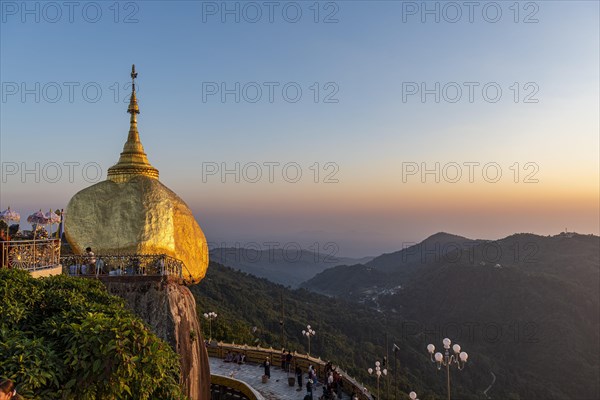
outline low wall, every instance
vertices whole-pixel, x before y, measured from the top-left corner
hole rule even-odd
[[[213,400],[221,399],[224,400],[232,398],[235,398],[251,400],[265,400],[263,396],[257,391],[244,382],[233,378],[215,374],[211,374],[211,391]],[[226,390],[221,390],[222,387]]]
[[[58,266],[41,269],[34,270],[30,271],[30,275],[35,278],[45,277],[62,274],[62,269],[63,269],[61,265],[56,265]]]
[[[272,366],[280,366],[282,363],[282,358],[285,354],[280,350],[249,346],[217,342],[207,345],[208,356],[211,357],[224,358],[228,351],[244,354],[247,362],[261,364],[268,356]],[[318,358],[296,352],[292,352],[293,358],[291,370],[293,371],[296,366],[300,366],[305,374],[308,370],[308,366],[312,365],[320,381],[323,382],[325,378],[325,368],[326,362]],[[351,377],[336,365],[336,369],[342,377],[342,390],[346,393],[357,393],[359,400],[373,400],[372,396],[368,393],[364,393],[364,386]]]

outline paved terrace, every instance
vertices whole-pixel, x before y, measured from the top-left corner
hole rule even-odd
[[[293,368],[297,365],[303,369],[303,388],[298,392],[297,382],[292,388],[288,383],[288,373],[280,368],[283,354],[281,350],[219,342],[214,342],[206,348],[210,359],[211,373],[233,378],[244,382],[257,391],[268,400],[280,399],[285,400],[302,400],[306,394],[306,387],[308,366],[312,365],[320,378],[317,386],[313,388],[313,399],[317,400],[323,393],[323,380],[325,376],[325,362],[318,358],[312,357],[301,353],[293,352]],[[342,378],[341,384],[344,393],[343,400],[349,400],[351,392],[357,393],[359,400],[373,400],[372,394],[363,391],[364,386],[348,375],[337,365],[337,370]],[[243,354],[246,358],[246,363],[242,365],[224,362],[223,360],[227,352]],[[261,383],[264,370],[261,364],[268,356],[271,361],[271,379],[266,383]]]
[[[214,357],[209,357],[210,363],[211,374],[217,374],[226,376],[243,381],[256,390],[267,400],[303,400],[306,393],[306,382],[308,378],[305,372],[303,379],[304,388],[300,391],[297,391],[298,387],[297,382],[294,387],[288,386],[287,373],[280,368],[272,365],[270,370],[271,378],[268,382],[263,384],[261,380],[264,370],[260,364],[248,363],[240,365],[233,363],[225,363],[222,359]],[[317,387],[313,389],[313,399],[316,400],[323,394],[323,386],[320,382]],[[350,396],[344,393],[343,400],[349,400]]]

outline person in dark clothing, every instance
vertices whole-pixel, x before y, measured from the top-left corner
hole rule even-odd
[[[310,400],[313,400],[313,383],[312,379],[309,379],[306,385],[307,395],[310,396]]]
[[[302,380],[303,373],[301,367],[298,365],[297,364],[295,371],[296,376],[298,385],[298,389],[299,391],[302,390],[303,385]]]
[[[328,389],[328,387],[324,385],[322,388],[323,392],[322,396],[318,399],[321,400],[325,400],[329,398]]]
[[[268,356],[263,364],[264,370],[264,375],[268,377],[269,380],[270,378],[270,364]]]
[[[330,374],[328,373],[333,371],[333,365],[331,361],[328,361],[325,366],[325,373],[327,377]]]
[[[289,371],[291,367],[292,363],[292,358],[293,358],[289,350],[288,351],[285,357],[286,367],[286,371]]]

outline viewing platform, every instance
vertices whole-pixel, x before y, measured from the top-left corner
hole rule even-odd
[[[182,261],[173,257],[163,254],[157,254],[95,255],[91,257],[86,255],[61,255],[61,239],[41,239],[39,240],[22,240],[0,241],[0,268],[12,268],[25,270],[35,277],[49,276],[64,273],[72,276],[91,277],[102,279],[109,278],[114,280],[135,278],[158,279],[171,279],[181,282],[192,275]]]
[[[323,384],[326,380],[326,362],[318,358],[295,352],[293,354],[291,373],[281,369],[282,359],[282,352],[278,349],[214,342],[207,346],[210,361],[211,377],[211,384],[213,375],[224,376],[244,382],[261,395],[265,400],[303,400],[307,393],[306,389],[308,366],[312,365],[318,377],[318,383],[313,389],[313,400],[319,399],[323,394]],[[359,400],[375,400],[365,387],[338,367],[335,370],[341,375],[342,396],[340,400],[350,400],[353,393],[357,395]],[[298,382],[291,386],[288,377],[295,377],[294,371],[296,366],[300,366],[303,372],[302,387],[299,391]],[[245,358],[244,364],[223,361],[227,352],[243,354]],[[264,384],[262,378],[264,371],[262,364],[268,356],[271,364],[270,370],[271,378]],[[240,397],[253,400],[253,397]]]
[[[109,254],[101,254],[93,256],[81,255],[70,255],[61,257],[61,262],[67,275],[91,278],[116,280],[143,279],[170,279],[183,282],[185,278],[191,275],[183,262],[173,257],[163,254],[125,254],[121,255]]]

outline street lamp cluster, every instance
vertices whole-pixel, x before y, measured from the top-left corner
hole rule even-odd
[[[417,394],[413,391],[409,393],[409,398],[412,400],[420,400],[417,398]]]
[[[447,375],[447,399],[450,400],[450,366],[455,365],[459,371],[463,369],[468,359],[468,354],[461,350],[461,346],[455,343],[452,347],[454,354],[450,354],[451,340],[447,338],[443,339],[444,354],[435,351],[435,346],[430,343],[427,347],[432,362],[436,363],[439,371],[442,367],[446,367]]]
[[[386,376],[388,372],[386,368],[381,369],[381,364],[378,360],[375,363],[375,369],[371,368],[368,368],[367,372],[371,375],[374,373],[377,379],[377,399],[379,400],[380,398],[380,387],[379,382],[381,375]]]
[[[204,313],[203,315],[205,319],[208,319],[209,325],[209,342],[212,341],[212,320],[216,319],[217,317],[217,313],[213,312],[207,312],[209,313]]]
[[[308,341],[308,355],[310,355],[310,342],[311,336],[315,336],[316,332],[316,331],[312,329],[310,325],[307,325],[307,326],[306,330],[302,330],[302,335],[307,337]]]

